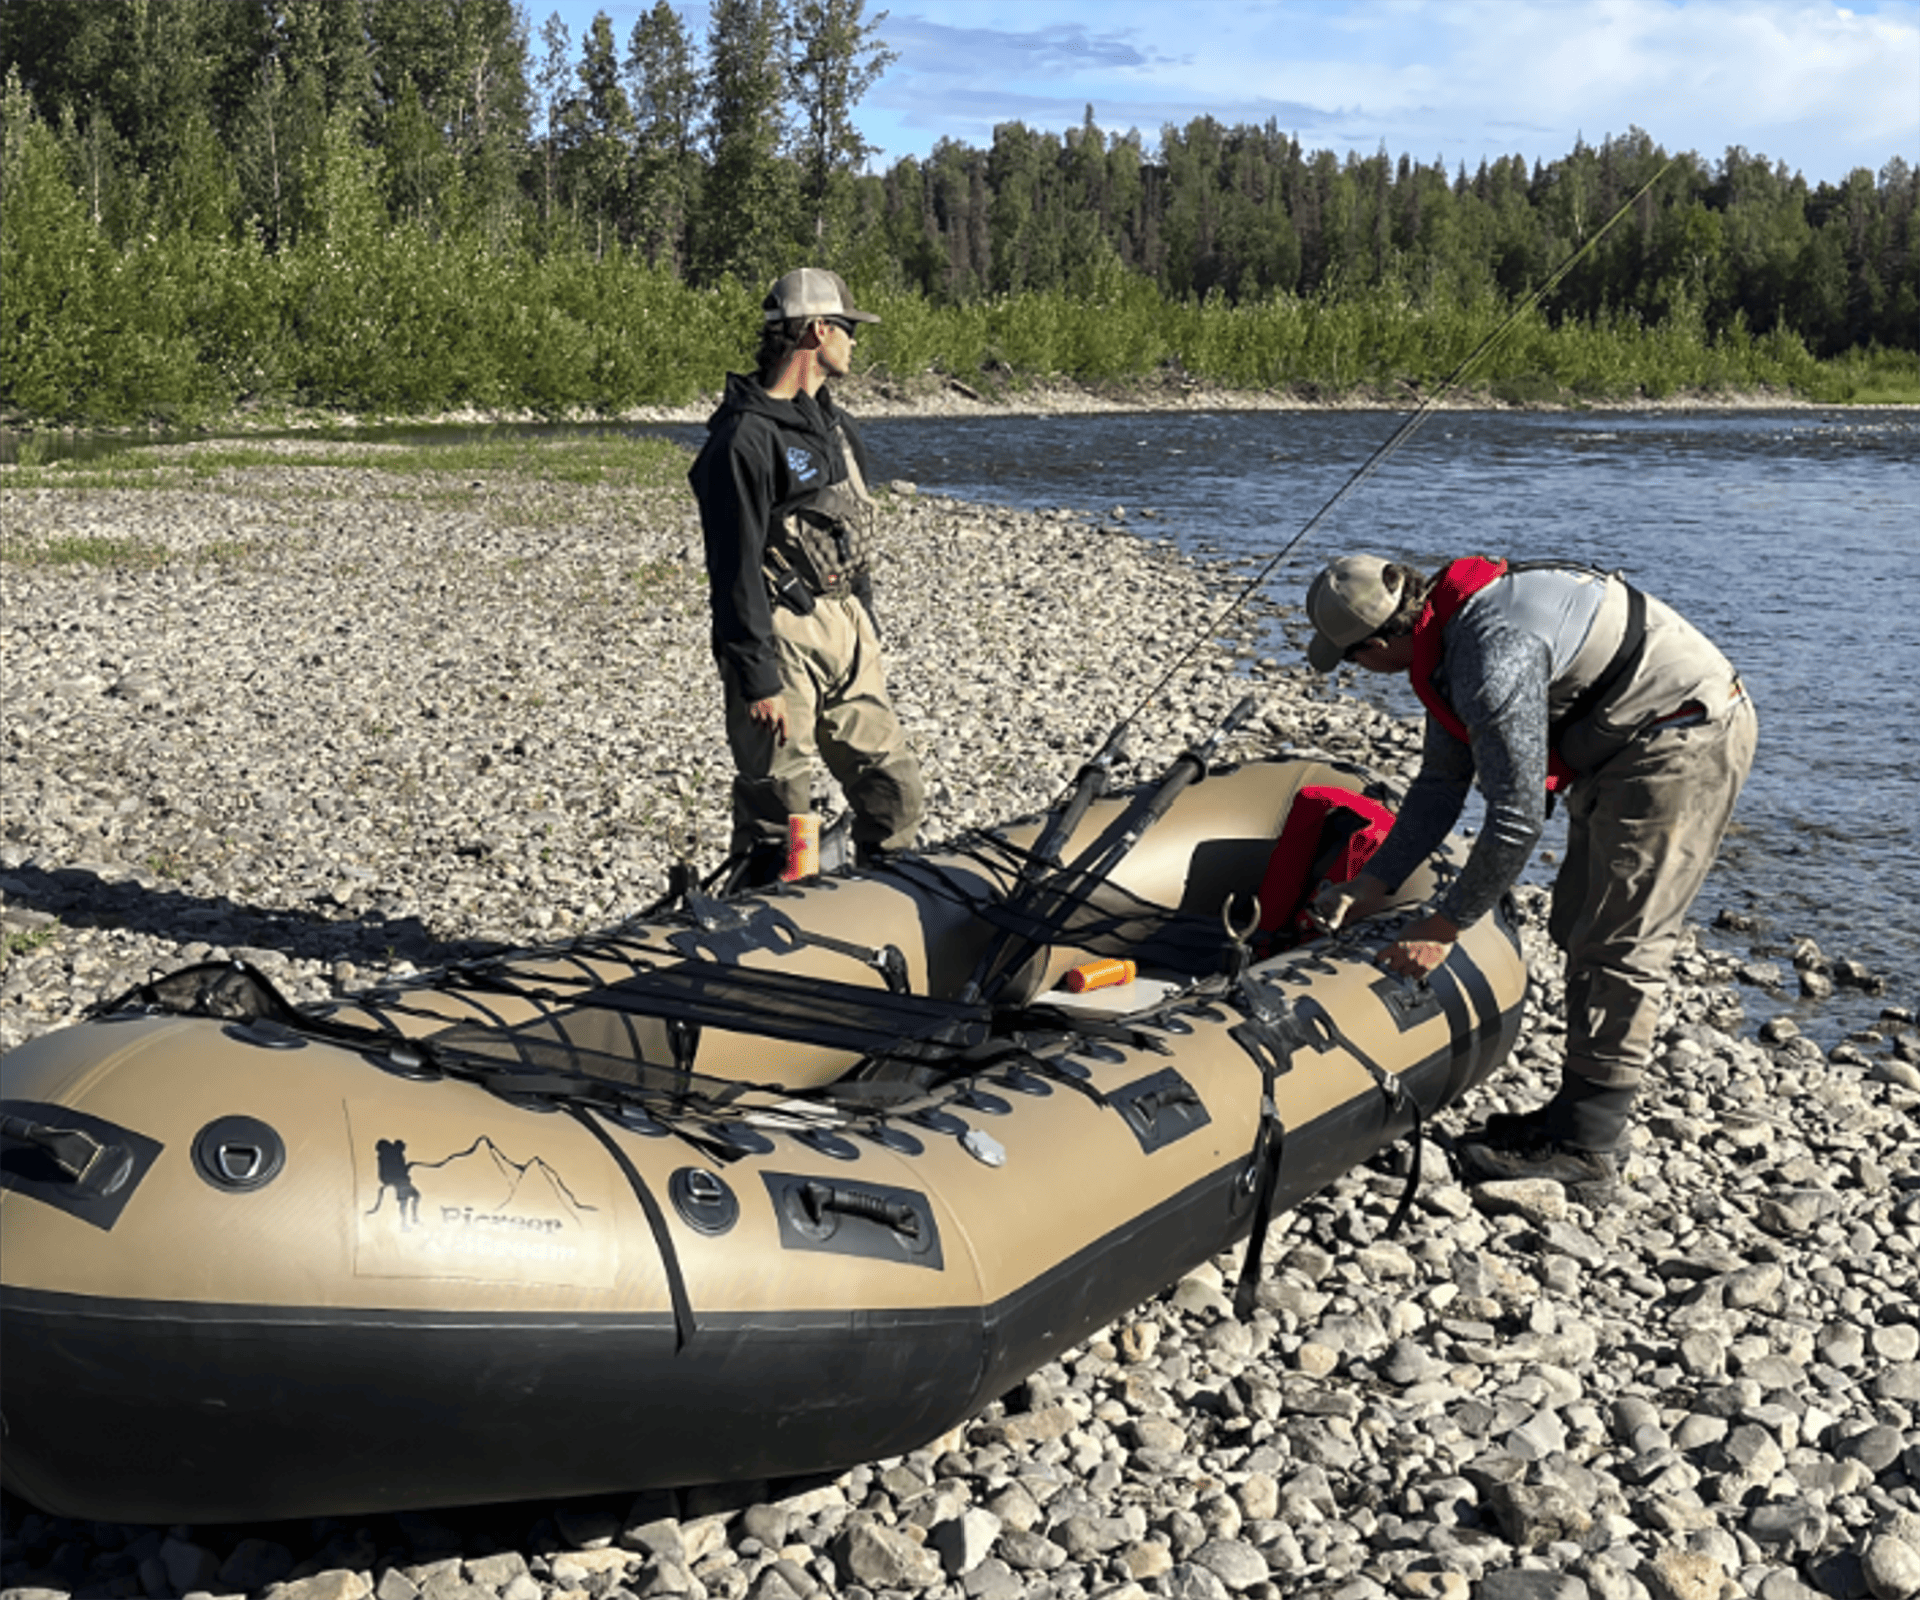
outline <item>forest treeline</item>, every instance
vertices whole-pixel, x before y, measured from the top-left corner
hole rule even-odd
[[[865,0],[711,0],[703,39],[661,0],[621,40],[603,12],[577,41],[557,13],[536,26],[513,0],[10,0],[1,9],[0,411],[18,420],[119,420],[282,403],[397,410],[458,406],[609,407],[690,399],[744,359],[764,282],[802,259],[837,266],[886,319],[862,356],[895,377],[1142,379],[1166,373],[1235,386],[1432,387],[1652,179],[1652,187],[1494,351],[1477,376],[1498,391],[1595,397],[1776,384],[1823,398],[1855,398],[1920,382],[1920,185],[1905,157],[1815,182],[1745,150],[1671,156],[1639,128],[1531,166],[1517,155],[1454,170],[1407,155],[1311,152],[1280,128],[1195,120],[1146,140],[1084,122],[1058,133],[1002,123],[987,150],[950,140],[876,172],[855,109],[895,58]]]

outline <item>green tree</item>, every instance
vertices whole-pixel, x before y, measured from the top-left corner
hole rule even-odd
[[[909,156],[894,165],[883,178],[884,226],[888,256],[895,267],[889,281],[893,287],[932,297],[940,290],[946,260],[933,202],[932,188],[926,168]]]
[[[24,86],[44,115],[53,118],[69,106],[83,122],[95,110],[102,112],[131,150],[139,170],[157,174],[187,145],[197,144],[202,127],[223,135],[248,97],[262,41],[264,0],[113,0],[109,3],[77,3],[73,0],[8,0],[0,9],[0,58],[19,68]]]
[[[117,243],[136,235],[147,221],[148,185],[135,165],[129,148],[99,106],[92,107],[82,117],[71,104],[59,108],[59,141],[66,154],[70,179],[102,237]]]
[[[275,251],[295,241],[295,223],[304,208],[300,182],[330,116],[340,114],[361,137],[375,125],[378,103],[363,0],[279,0],[265,21],[249,93],[230,134],[243,213],[253,221],[265,246]]]
[[[98,365],[111,357],[100,334],[112,330],[117,317],[105,301],[109,276],[99,270],[103,244],[80,195],[69,180],[57,138],[37,113],[17,65],[10,68],[0,98],[0,408],[34,417],[62,419],[75,413]]]
[[[701,176],[695,134],[704,96],[687,30],[668,0],[660,0],[634,24],[625,65],[635,120],[635,222],[639,241],[650,263],[679,271],[685,268],[688,223]]]
[[[304,132],[298,97],[279,56],[270,55],[260,63],[255,88],[244,109],[236,134],[236,173],[243,201],[268,249],[277,249],[291,226],[294,174]]]
[[[622,80],[611,22],[604,10],[595,15],[582,42],[582,58],[576,72],[582,91],[574,103],[574,136],[569,154],[576,193],[582,198],[591,216],[596,256],[603,255],[608,242],[632,233],[629,203],[635,120]]]
[[[706,135],[711,164],[696,223],[694,265],[696,279],[711,284],[728,275],[751,285],[771,278],[786,261],[797,198],[791,169],[784,160],[788,38],[780,0],[713,0],[708,31],[708,91]]]
[[[375,134],[389,149],[387,167],[396,210],[464,226],[477,211],[498,236],[516,188],[516,173],[530,121],[524,28],[513,0],[362,0],[381,117]]]
[[[1030,129],[1018,121],[996,125],[986,176],[991,196],[989,214],[991,286],[996,293],[1015,294],[1058,287],[1063,283],[1066,258],[1066,214],[1060,176],[1061,145],[1058,136]]]
[[[789,90],[796,112],[796,141],[807,248],[830,259],[838,236],[845,233],[850,218],[852,178],[877,149],[864,139],[853,122],[855,108],[898,56],[879,39],[877,31],[889,13],[880,11],[869,23],[864,16],[864,0],[794,0],[793,47]]]
[[[403,75],[393,103],[381,122],[382,187],[390,214],[421,224],[429,222],[450,199],[457,203],[457,165],[442,133],[424,103],[419,89],[410,75]]]
[[[555,11],[543,22],[540,34],[541,52],[535,67],[534,79],[537,91],[537,102],[544,127],[540,156],[541,224],[551,231],[563,202],[560,186],[560,163],[563,129],[572,100],[571,36],[563,17]]]
[[[154,186],[153,223],[158,234],[211,240],[229,235],[238,211],[239,189],[231,156],[214,132],[202,110],[195,108],[177,113],[179,126],[169,131],[169,153]]]
[[[966,302],[984,290],[991,267],[990,201],[983,156],[954,140],[937,140],[926,166],[925,215],[929,238],[939,244],[944,259],[937,281],[929,287],[936,297],[950,304]]]

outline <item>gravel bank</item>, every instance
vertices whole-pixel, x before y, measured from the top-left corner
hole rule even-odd
[[[1294,1596],[1707,1600],[1920,1595],[1920,1042],[1906,1014],[1827,1052],[1780,1023],[1742,1026],[1743,955],[1703,931],[1684,954],[1624,1204],[1590,1215],[1550,1185],[1466,1191],[1431,1150],[1411,1227],[1384,1239],[1400,1178],[1362,1169],[1275,1226],[1258,1313],[1242,1326],[1225,1309],[1237,1260],[1222,1257],[1035,1376],[982,1417],[926,1449],[821,1482],[264,1527],[107,1528],[0,1506],[0,1585],[8,1597],[254,1595],[274,1600],[646,1600],[665,1594],[732,1600]],[[301,1000],[486,949],[594,929],[653,901],[677,852],[712,865],[724,840],[728,770],[708,654],[695,513],[686,495],[305,465],[292,445],[283,464],[160,492],[3,490],[9,559],[0,568],[5,711],[0,798],[0,1045],[59,1026],[106,993],[210,953],[244,955]],[[1220,612],[1239,575],[1183,559],[1139,515],[1015,514],[896,493],[880,587],[895,695],[927,767],[934,836],[1038,807]],[[1248,647],[1239,618],[1140,722],[1135,755],[1152,768],[1252,691],[1263,709],[1243,750],[1286,741],[1405,769],[1416,734]],[[1523,894],[1538,992],[1514,1063],[1464,1116],[1542,1098],[1558,1073],[1557,974],[1531,890]],[[165,556],[112,569],[24,559],[60,539],[126,539]]]

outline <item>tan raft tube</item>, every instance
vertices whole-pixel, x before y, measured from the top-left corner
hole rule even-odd
[[[0,1069],[8,1126],[77,1127],[128,1160],[112,1194],[80,1195],[18,1138],[0,1163],[5,1483],[49,1511],[116,1521],[216,1521],[576,1494],[825,1471],[915,1447],[968,1417],[1029,1371],[1248,1232],[1262,1159],[1272,1152],[1271,1210],[1293,1204],[1482,1079],[1512,1048],[1527,976],[1510,926],[1498,916],[1470,929],[1430,987],[1405,987],[1370,964],[1394,917],[1359,936],[1289,951],[1228,982],[1222,909],[1251,895],[1299,787],[1361,784],[1351,769],[1275,759],[1216,772],[1187,790],[1120,863],[1095,915],[1019,971],[1017,1002],[983,1047],[861,1068],[865,1090],[835,1087],[863,1058],[845,1042],[696,1023],[595,1002],[656,975],[767,984],[792,1021],[795,992],[866,1029],[925,998],[952,999],[988,945],[1018,857],[989,850],[945,851],[680,917],[342,1005],[328,1021],[392,1040],[360,1048],[268,1022],[128,1014],[53,1033],[12,1053]],[[693,1095],[541,1092],[555,1061],[641,1060],[656,1087],[691,1053]],[[1126,945],[1175,956],[1125,988],[1071,996],[1052,985],[1071,965]],[[502,1071],[433,1072],[436,1042],[488,1041]],[[1069,861],[1123,814],[1127,796],[1096,804],[1065,851]],[[874,951],[897,949],[911,995],[891,994]],[[1409,903],[1433,890],[1430,871],[1406,886]],[[1030,822],[1001,835],[1021,847],[1039,832]]]

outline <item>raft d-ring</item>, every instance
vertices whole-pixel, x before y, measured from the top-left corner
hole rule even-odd
[[[1245,944],[1258,929],[1260,917],[1260,907],[1257,897],[1233,895],[1222,905],[1221,918],[1223,928],[1230,940],[1238,944]],[[1234,907],[1244,898],[1250,902],[1250,913],[1244,928],[1236,928],[1233,918]]]

